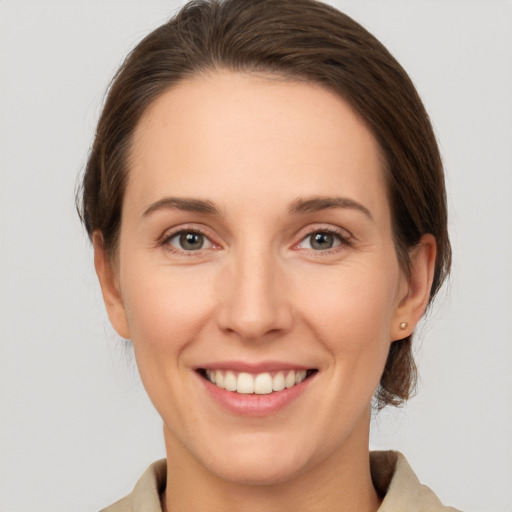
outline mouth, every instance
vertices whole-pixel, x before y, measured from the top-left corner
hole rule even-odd
[[[233,370],[223,369],[219,369],[213,370],[204,368],[200,368],[196,371],[200,376],[218,388],[226,390],[234,393],[248,395],[268,395],[292,388],[300,384],[314,375],[319,370],[315,369],[293,369],[263,372],[259,373],[238,372]]]

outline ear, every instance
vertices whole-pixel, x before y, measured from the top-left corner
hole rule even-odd
[[[434,236],[430,234],[426,234],[422,236],[418,245],[411,249],[409,254],[410,262],[410,275],[402,277],[406,282],[405,291],[401,292],[401,299],[396,308],[391,327],[390,337],[391,341],[402,339],[410,335],[423,315],[428,304],[434,273],[437,248]]]
[[[93,235],[94,260],[95,268],[100,284],[104,301],[109,318],[112,325],[116,331],[122,338],[127,339],[131,338],[130,330],[128,326],[127,318],[125,309],[120,292],[118,281],[115,270],[112,266],[112,264],[105,251],[102,233],[96,230]]]

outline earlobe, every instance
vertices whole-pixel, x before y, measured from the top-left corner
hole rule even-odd
[[[96,231],[93,234],[94,260],[95,268],[100,284],[104,301],[111,324],[119,335],[126,340],[131,338],[125,310],[115,272],[104,248],[102,232]]]
[[[410,273],[407,279],[407,291],[398,303],[391,326],[390,339],[394,341],[405,338],[411,334],[424,313],[429,301],[434,273],[437,248],[434,236],[430,234],[426,234],[421,237],[419,244],[410,250]]]

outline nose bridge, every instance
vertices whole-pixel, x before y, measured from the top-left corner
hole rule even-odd
[[[220,306],[220,324],[223,329],[236,333],[243,338],[249,340],[257,340],[272,332],[285,331],[290,327],[291,317],[291,312],[282,288],[284,277],[281,272],[279,258],[271,249],[268,243],[257,243],[253,241],[236,248],[233,252],[226,282],[221,286],[225,287],[224,299]]]

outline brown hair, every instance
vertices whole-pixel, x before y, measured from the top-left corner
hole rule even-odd
[[[89,235],[98,230],[102,233],[105,249],[109,255],[115,254],[121,219],[121,211],[127,172],[126,163],[133,132],[142,114],[157,97],[179,81],[194,75],[221,68],[236,71],[259,71],[323,85],[347,100],[365,121],[379,143],[384,157],[396,250],[402,268],[408,270],[408,253],[426,232],[433,234],[438,245],[431,300],[439,289],[450,266],[451,252],[447,229],[447,214],[443,168],[435,137],[426,111],[411,81],[403,69],[378,40],[348,16],[329,6],[314,0],[197,0],[189,3],[174,17],[144,38],[128,56],[113,79],[99,122],[86,167],[80,192],[79,213]],[[377,406],[397,405],[409,397],[416,382],[416,370],[409,336],[392,344],[376,396]]]

